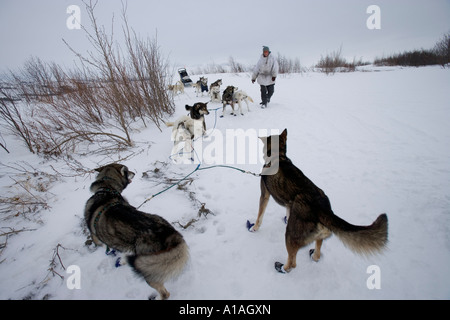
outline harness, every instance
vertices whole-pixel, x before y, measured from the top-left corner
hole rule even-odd
[[[207,84],[205,85],[201,82],[200,84],[201,88],[201,92],[206,92],[204,91],[208,92],[208,88]]]
[[[93,226],[96,231],[96,227],[98,220],[99,222],[100,217],[102,214],[104,212],[114,206],[121,204],[122,202],[117,201],[112,203],[111,203],[106,206],[101,210],[97,213],[96,218],[94,220]]]
[[[233,96],[235,88],[234,87],[232,88],[227,88],[224,92],[222,98],[222,102],[228,104],[234,103],[233,102]]]
[[[109,209],[115,206],[124,203],[121,201],[115,201],[110,203],[105,206],[96,214],[93,225],[94,230],[96,230],[96,227],[101,215]],[[108,188],[101,188],[101,189],[97,191],[94,195],[103,194],[112,194],[116,196],[120,196],[121,198],[121,193],[115,190]]]

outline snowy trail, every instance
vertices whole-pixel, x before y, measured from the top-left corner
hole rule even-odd
[[[191,260],[183,275],[167,284],[172,299],[450,299],[450,278],[446,271],[450,262],[450,132],[448,125],[450,118],[449,70],[436,67],[422,68],[393,68],[328,76],[317,73],[308,73],[279,76],[269,109],[259,109],[259,86],[252,85],[247,74],[207,75],[210,83],[222,77],[224,86],[233,85],[246,91],[255,101],[248,113],[244,102],[244,116],[218,118],[215,130],[225,134],[226,129],[288,129],[288,156],[314,183],[326,192],[337,215],[353,224],[368,225],[383,211],[389,215],[389,248],[383,255],[367,258],[357,256],[351,252],[334,236],[323,243],[323,257],[319,263],[311,262],[308,255],[309,246],[299,251],[296,268],[288,275],[277,274],[273,266],[275,261],[285,261],[284,230],[285,209],[270,201],[260,230],[253,234],[245,229],[245,220],[256,221],[259,197],[259,179],[233,170],[221,168],[196,172],[184,191],[174,188],[149,201],[141,209],[184,224],[197,216],[198,207],[188,197],[189,192],[195,192],[195,197],[215,214],[201,218],[188,229],[179,228],[190,248]],[[103,249],[92,250],[83,245],[86,238],[82,231],[83,206],[90,195],[88,188],[94,177],[62,179],[50,192],[54,195],[50,209],[41,213],[41,223],[13,220],[1,221],[2,227],[28,225],[36,230],[12,236],[0,257],[0,299],[20,299],[24,297],[63,299],[146,299],[153,291],[140,279],[135,277],[129,267],[113,268],[114,259],[105,255]],[[167,162],[172,146],[169,129],[148,128],[136,134],[137,148],[144,152],[124,163],[138,175],[123,194],[136,207],[149,196],[161,190],[163,186],[142,177],[142,173],[160,167],[162,175],[179,178],[195,169],[195,165],[163,165],[155,161]],[[81,290],[68,290],[65,281],[56,276],[47,277],[52,251],[58,243],[68,249],[59,251],[64,264],[81,266]],[[27,154],[21,146],[15,146],[11,155],[2,156],[2,163],[12,163],[17,157],[46,169],[48,165],[43,160]],[[190,88],[186,94],[175,97],[177,111],[173,119],[185,114],[184,105],[209,100],[206,96],[197,98]],[[376,264],[381,272],[381,289],[369,290],[367,286],[367,267]],[[79,161],[92,166],[99,158],[79,157]],[[207,118],[207,128],[213,127],[216,115],[212,112]],[[256,165],[235,165],[255,172],[261,169]],[[0,179],[4,191],[10,182],[6,173]],[[209,109],[220,107],[218,103],[210,103]]]

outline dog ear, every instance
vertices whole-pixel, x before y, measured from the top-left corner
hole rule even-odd
[[[125,177],[127,175],[128,169],[126,166],[122,166],[120,170],[121,175]]]
[[[186,104],[185,107],[186,110],[189,111],[193,108],[193,107]]]
[[[281,137],[285,140],[287,139],[287,129],[288,128],[284,129],[285,130],[281,133]]]
[[[123,164],[120,170],[121,175],[128,180],[128,183],[131,183],[131,180],[134,178],[135,174],[134,172],[129,171],[128,167],[127,167],[124,165]]]
[[[122,166],[120,170],[121,175],[131,180],[135,175],[135,173],[129,170],[127,166],[123,165]]]
[[[93,169],[98,172],[100,172],[106,167],[104,166],[101,167]]]

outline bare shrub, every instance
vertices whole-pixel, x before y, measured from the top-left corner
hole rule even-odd
[[[444,67],[450,62],[450,33],[446,33],[435,45],[434,48],[426,50],[426,49],[407,51],[400,53],[390,55],[386,57],[378,58],[374,59],[374,64],[380,66],[412,66],[417,67],[431,65],[440,65]]]
[[[345,70],[348,72],[354,72],[358,66],[363,66],[370,65],[370,62],[364,61],[363,62],[362,58],[357,59],[355,56],[352,61],[353,62],[346,62],[344,66]]]
[[[76,51],[65,42],[72,52],[79,58],[80,64],[69,71],[54,63],[46,63],[37,58],[32,58],[25,63],[24,67],[17,72],[10,72],[9,78],[14,92],[13,96],[22,99],[29,111],[26,115],[16,108],[13,97],[1,100],[2,112],[0,116],[4,118],[11,129],[26,141],[30,151],[53,155],[72,153],[81,142],[95,143],[103,148],[126,148],[133,145],[132,137],[133,125],[140,120],[146,127],[148,122],[152,122],[160,129],[162,120],[167,114],[171,115],[174,111],[174,103],[166,89],[171,80],[167,60],[163,58],[156,39],[140,39],[128,25],[125,6],[122,11],[123,24],[122,28],[125,38],[124,49],[115,41],[113,32],[107,34],[104,27],[98,25],[94,12],[96,3],[91,2],[85,4],[92,30],[82,27],[91,43],[93,50],[84,55]]]
[[[227,70],[222,65],[214,63],[212,63],[207,65],[203,72],[205,74],[212,74],[227,73]]]
[[[448,32],[437,42],[433,50],[436,55],[437,55],[439,64],[444,67],[448,64],[450,63],[450,32]]]
[[[330,74],[334,74],[340,67],[344,67],[346,63],[345,59],[342,58],[342,47],[340,47],[340,49],[332,52],[326,55],[325,57],[323,56],[322,55],[320,59],[316,66],[318,68],[324,73],[328,75]]]
[[[54,195],[49,191],[59,179],[59,175],[51,174],[35,168],[27,162],[18,162],[11,165],[0,163],[2,169],[2,173],[7,175],[14,184],[3,188],[7,189],[6,195],[0,196],[0,220],[6,220],[20,216],[28,220],[40,222],[39,211],[50,209],[49,199]]]
[[[242,73],[247,71],[247,68],[242,64],[238,62],[231,56],[229,58],[230,71],[233,73]]]
[[[420,50],[406,51],[402,53],[394,54],[387,57],[379,58],[375,59],[374,64],[380,66],[412,66],[416,67],[439,64],[439,60],[437,55],[431,50],[422,49]]]
[[[302,69],[299,58],[295,58],[294,60],[283,55],[279,53],[278,52],[277,59],[277,60],[279,68],[279,72],[280,74],[301,73]]]
[[[2,96],[0,99],[0,119],[4,124],[3,128],[6,128],[9,132],[18,137],[25,143],[28,148],[29,152],[35,153],[35,149],[33,135],[24,117],[24,112],[20,110],[16,103],[17,99],[9,92],[6,89],[0,88],[0,93]],[[7,151],[6,147],[3,148]]]
[[[345,58],[342,57],[342,45],[339,49],[330,53],[325,56],[321,56],[321,58],[315,66],[317,68],[322,72],[328,75],[337,72],[352,72],[356,71],[356,67],[371,64],[368,62],[363,62],[362,58],[358,59],[354,57],[352,62],[348,62]]]
[[[90,33],[84,26],[83,28],[98,56],[91,53],[84,56],[69,47],[80,59],[84,68],[82,74],[88,74],[87,80],[94,79],[101,82],[104,93],[101,97],[105,106],[116,119],[125,134],[129,137],[128,126],[126,116],[134,122],[137,116],[146,125],[145,117],[149,118],[160,128],[161,121],[166,114],[172,114],[174,110],[174,104],[166,89],[171,82],[168,69],[168,61],[162,57],[157,39],[140,39],[129,26],[126,14],[126,6],[122,10],[123,30],[126,45],[124,50],[114,40],[114,34],[108,35],[104,29],[98,26],[94,11],[96,4],[91,2],[85,6],[94,32]]]
[[[4,140],[2,135],[1,134],[0,132],[0,137],[2,140],[2,142],[0,142],[0,147],[6,151],[8,153],[10,153],[6,146],[6,144],[5,140]]]
[[[77,78],[78,74],[64,71],[61,67],[53,63],[44,63],[38,58],[31,58],[19,72],[10,74],[16,91],[15,95],[23,100],[22,109],[18,113],[22,120],[23,126],[27,130],[33,151],[44,154],[57,155],[74,151],[76,146],[82,142],[107,141],[119,146],[131,146],[131,139],[128,133],[128,123],[117,121],[109,107],[105,107],[105,101],[101,99],[105,94],[101,85],[97,85],[93,82]],[[15,106],[14,101],[9,103],[11,108]],[[117,129],[115,133],[110,132],[113,128]],[[14,128],[19,133],[25,131]],[[126,119],[121,115],[118,119]],[[120,134],[121,130],[124,134]]]
[[[214,74],[227,73],[229,72],[225,67],[219,64],[217,64],[213,62],[209,64],[204,67],[198,67],[191,73],[194,75]]]

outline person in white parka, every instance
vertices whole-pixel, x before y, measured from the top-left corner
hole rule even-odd
[[[278,65],[277,61],[267,46],[263,46],[263,53],[258,62],[253,72],[252,77],[252,84],[257,80],[258,84],[260,84],[261,90],[261,107],[266,108],[274,92],[275,81],[278,74]]]

